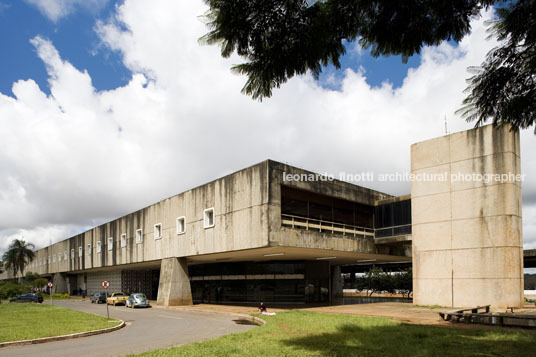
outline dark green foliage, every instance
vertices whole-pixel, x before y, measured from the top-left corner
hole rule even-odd
[[[471,31],[470,22],[484,9],[504,2],[496,0],[413,0],[396,1],[376,0],[271,0],[205,0],[211,9],[205,14],[210,31],[200,39],[207,44],[220,44],[222,56],[227,57],[234,52],[246,59],[245,63],[233,66],[232,70],[248,77],[242,92],[259,100],[272,95],[273,88],[277,88],[295,75],[303,75],[309,70],[317,79],[324,66],[331,64],[340,69],[340,57],[345,54],[345,42],[357,40],[362,47],[369,48],[373,56],[401,55],[404,61],[413,54],[419,54],[424,45],[437,45],[445,40],[459,41]],[[477,127],[491,118],[495,124],[511,123],[515,127],[525,128],[533,124],[536,112],[536,54],[536,21],[535,0],[506,0],[507,7],[498,8],[499,19],[493,28],[496,36],[503,42],[501,46],[491,51],[481,67],[470,69],[475,75],[469,79],[468,95],[460,112],[469,121],[476,121]]]
[[[211,7],[206,16],[210,30],[201,40],[210,44],[220,43],[222,56],[227,57],[236,52],[249,61],[233,67],[234,71],[249,76],[243,92],[258,100],[270,96],[273,88],[278,87],[292,77],[310,71],[317,78],[322,68],[330,62],[339,69],[341,56],[345,54],[344,42],[358,39],[362,47],[370,48],[373,56],[402,55],[404,59],[420,51],[424,45],[438,45],[442,40],[452,39],[457,41],[470,32],[470,20],[479,14],[480,10],[495,2],[488,0],[416,0],[394,1],[370,0],[331,0],[317,1],[295,0],[204,0]]]
[[[7,282],[0,285],[0,299],[7,299],[18,296],[24,293],[28,293],[32,291],[30,285],[26,284],[20,284],[13,282]]]
[[[24,273],[25,265],[31,262],[35,256],[33,250],[35,247],[33,244],[25,242],[24,240],[14,239],[7,250],[4,254],[2,258],[5,268],[13,271],[15,277],[20,270],[21,275],[25,274]]]
[[[363,276],[356,278],[355,288],[360,291],[368,291],[370,297],[375,292],[401,293],[409,298],[412,291],[412,270],[410,269],[403,272],[396,272],[392,273],[384,272],[381,268],[373,267]]]
[[[488,53],[486,60],[480,67],[474,67],[470,69],[475,75],[468,80],[467,97],[464,101],[465,106],[458,111],[469,121],[476,121],[477,126],[484,124],[488,119],[492,118],[493,123],[501,125],[509,123],[515,127],[526,128],[532,125],[536,117],[536,0],[522,0],[511,2],[508,7],[496,9],[499,17],[491,29],[493,33],[502,42],[501,46],[494,49]]]

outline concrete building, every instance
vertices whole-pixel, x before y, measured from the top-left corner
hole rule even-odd
[[[177,305],[195,302],[338,302],[342,297],[341,267],[367,263],[408,262],[413,259],[414,275],[414,301],[419,304],[438,304],[444,306],[465,306],[479,304],[518,306],[521,302],[523,272],[521,226],[521,185],[511,180],[498,184],[475,182],[412,181],[411,195],[396,197],[269,160],[162,201],[37,251],[36,258],[26,269],[52,279],[54,291],[89,294],[101,290],[101,280],[111,281],[110,291],[143,292],[163,305]],[[519,173],[519,135],[504,128],[497,129],[488,126],[412,145],[412,174],[465,173]],[[0,278],[9,278],[9,273],[4,273]]]

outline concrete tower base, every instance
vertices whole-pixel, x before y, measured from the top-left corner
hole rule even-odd
[[[450,135],[415,144],[411,148],[411,173],[421,176],[422,180],[414,179],[411,185],[413,233],[413,268],[414,304],[463,307],[461,306],[490,305],[495,308],[523,305],[523,272],[521,187],[519,133],[507,127],[496,128],[491,125]]]

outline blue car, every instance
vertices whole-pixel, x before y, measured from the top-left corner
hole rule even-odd
[[[145,295],[146,294],[140,293],[132,293],[126,301],[125,305],[132,308],[137,307],[150,307],[149,301]]]
[[[27,302],[42,303],[44,298],[40,295],[35,293],[26,293],[28,294],[23,294],[17,297],[10,299],[9,303],[10,302]]]

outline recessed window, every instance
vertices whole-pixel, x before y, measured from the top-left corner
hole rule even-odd
[[[209,208],[204,210],[204,228],[209,228],[214,227],[214,208]]]
[[[176,220],[176,228],[177,234],[181,234],[185,233],[186,227],[185,222],[185,218],[183,215],[182,217],[178,217]]]
[[[48,256],[48,264],[52,263],[51,262],[51,256]]]
[[[154,225],[154,239],[160,239],[162,236],[162,227],[161,223]]]
[[[96,251],[97,253],[101,253],[102,249],[102,243],[101,241],[97,241],[96,246]]]
[[[81,246],[80,245],[79,250],[78,254],[79,252],[79,257],[82,257],[83,255],[83,247]]]
[[[64,260],[67,261],[68,259],[68,252],[66,251],[64,251]]]
[[[91,244],[87,244],[87,255],[90,256],[92,251],[92,247]]]
[[[143,234],[142,229],[138,229],[137,231],[136,229],[136,243],[140,244],[141,243],[143,242]]]
[[[126,247],[127,245],[127,241],[126,234],[124,233],[122,234],[121,235],[121,247]]]
[[[108,240],[107,246],[107,250],[109,251],[113,249],[113,237],[109,237]]]
[[[41,267],[42,263],[42,258],[39,258],[39,264]]]
[[[56,260],[56,256],[57,255],[53,254],[53,261],[55,264]]]
[[[71,249],[71,259],[74,259],[75,255],[75,250],[73,249],[75,248]]]
[[[62,254],[60,253],[58,253],[58,262],[61,262],[62,258]]]

